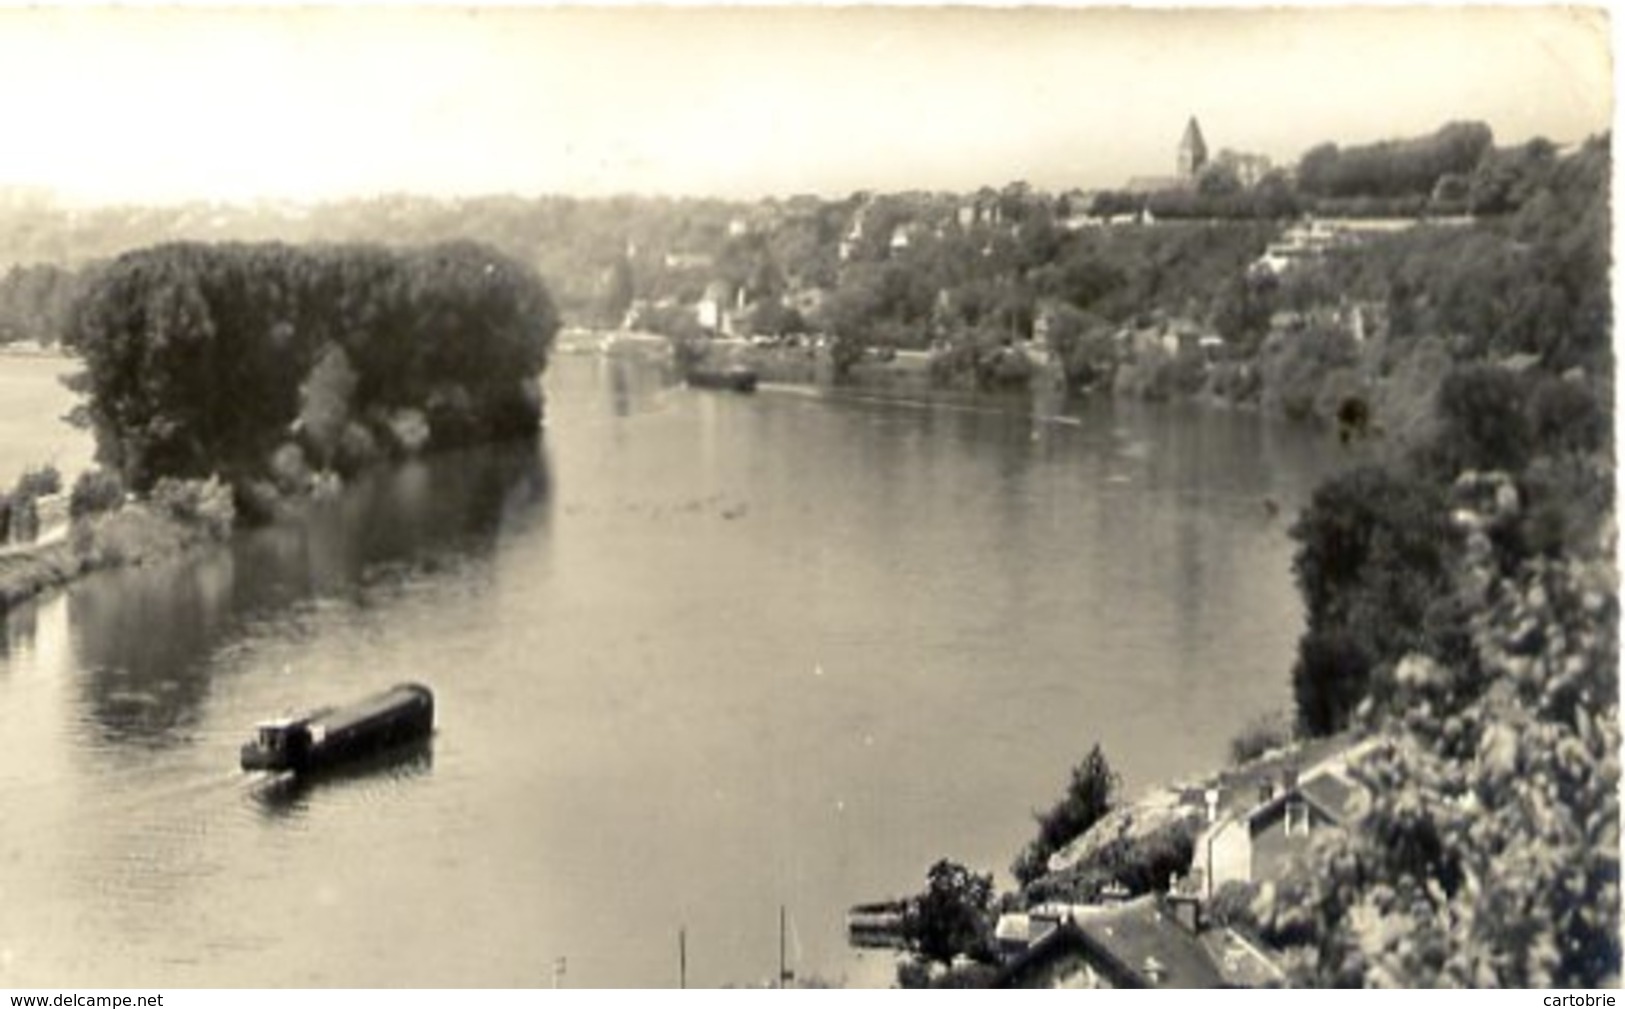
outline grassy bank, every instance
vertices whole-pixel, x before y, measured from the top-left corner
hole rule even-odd
[[[68,537],[51,543],[0,553],[0,611],[94,571],[163,561],[208,544],[223,542],[229,532],[229,524],[186,513],[165,504],[143,502],[127,504],[115,511],[76,520]]]

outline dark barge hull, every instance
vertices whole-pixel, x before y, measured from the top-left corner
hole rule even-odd
[[[345,707],[319,709],[293,719],[261,725],[256,739],[242,746],[240,759],[243,770],[290,771],[300,773],[321,770],[363,758],[428,736],[433,732],[434,702],[432,691],[418,683],[404,683]]]
[[[687,376],[687,382],[693,388],[729,390],[744,393],[754,392],[758,383],[757,372],[743,368],[732,368],[727,370],[698,369],[691,371]]]

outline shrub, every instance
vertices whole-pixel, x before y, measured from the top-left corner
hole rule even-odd
[[[302,449],[294,442],[285,442],[274,450],[270,457],[269,472],[279,491],[284,494],[293,495],[303,494],[310,488],[312,473]]]
[[[358,377],[342,347],[334,345],[322,352],[299,390],[300,410],[297,421],[307,446],[319,461],[330,462],[340,447],[340,440],[347,427],[358,381]]]
[[[28,469],[19,477],[14,486],[12,494],[14,500],[39,498],[59,493],[62,488],[61,474],[54,465],[47,464]]]
[[[1261,360],[1263,379],[1263,399],[1265,406],[1292,420],[1329,419],[1335,410],[1337,400],[1358,388],[1358,379],[1350,377],[1359,360],[1358,349],[1351,335],[1339,327],[1316,322],[1293,331],[1273,334]]]
[[[1532,434],[1539,449],[1552,452],[1587,453],[1606,447],[1611,435],[1611,419],[1605,407],[1594,393],[1578,382],[1548,377],[1534,385],[1529,404]]]
[[[235,513],[231,489],[217,478],[211,477],[207,480],[180,480],[172,478],[161,478],[155,485],[150,495],[151,505],[182,523],[197,526],[215,538],[222,538],[232,529]]]
[[[407,408],[394,411],[388,416],[387,425],[397,448],[406,455],[415,455],[421,452],[428,442],[430,435],[430,426],[423,413],[414,409]]]
[[[1515,471],[1524,467],[1535,444],[1528,416],[1529,380],[1513,372],[1490,365],[1472,365],[1447,374],[1439,390],[1437,404],[1440,426],[1434,449],[1445,476],[1467,469],[1497,469]]]
[[[361,423],[353,421],[347,425],[339,442],[335,464],[340,472],[350,474],[358,471],[379,458],[381,453],[376,439],[370,429]]]
[[[1254,717],[1229,744],[1232,763],[1239,765],[1249,762],[1268,752],[1285,746],[1294,740],[1294,728],[1292,720],[1286,712],[1278,710]]]
[[[91,523],[80,526],[74,537],[74,548],[94,565],[103,566],[134,564],[172,556],[184,546],[183,529],[168,515],[154,507],[136,505],[107,514]]]
[[[8,534],[12,542],[28,543],[36,539],[39,533],[39,521],[36,500],[30,496],[15,496],[10,500],[9,513]]]
[[[117,474],[109,470],[97,468],[82,472],[75,483],[70,496],[70,516],[75,519],[114,510],[123,503],[125,494],[122,482]]]
[[[1221,885],[1208,904],[1206,911],[1209,921],[1219,926],[1240,928],[1249,931],[1258,931],[1259,923],[1255,907],[1259,897],[1260,888],[1256,883],[1232,880]]]

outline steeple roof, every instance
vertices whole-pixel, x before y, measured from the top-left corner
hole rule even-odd
[[[1194,114],[1189,120],[1181,141],[1181,149],[1194,155],[1199,160],[1205,160],[1207,149],[1199,124]]]

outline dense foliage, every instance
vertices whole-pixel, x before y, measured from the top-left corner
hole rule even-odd
[[[1033,814],[1039,829],[1037,835],[1012,865],[1012,874],[1024,885],[1032,882],[1048,871],[1048,858],[1067,843],[1085,832],[1112,809],[1120,786],[1120,778],[1111,768],[1098,743],[1072,772],[1066,792],[1060,800],[1047,811]]]
[[[1449,688],[1454,672],[1421,658],[1407,658],[1396,675],[1397,712],[1379,723],[1394,741],[1356,769],[1373,796],[1369,809],[1348,831],[1331,837],[1305,871],[1266,891],[1258,909],[1277,940],[1296,948],[1298,981],[1310,984],[1404,986],[1586,987],[1618,983],[1620,962],[1618,654],[1617,580],[1609,543],[1589,555],[1555,561],[1536,557],[1497,577],[1486,542],[1472,634],[1474,653],[1493,686],[1464,703]]]
[[[1474,171],[1487,151],[1491,149],[1493,138],[1489,127],[1482,123],[1449,123],[1428,137],[1340,148],[1331,142],[1311,149],[1301,157],[1296,180],[1300,191],[1315,196],[1395,196],[1432,193],[1442,178],[1453,174],[1463,176]]]
[[[906,902],[903,923],[903,936],[909,950],[923,959],[946,965],[961,955],[983,960],[992,958],[990,918],[994,893],[991,876],[974,873],[962,865],[943,858],[928,870],[926,890]]]
[[[1450,620],[1436,609],[1448,596],[1453,537],[1444,494],[1430,482],[1372,465],[1339,475],[1321,486],[1292,530],[1300,545],[1294,566],[1307,611],[1307,626],[1292,677],[1300,724],[1309,734],[1326,735],[1346,727],[1356,708],[1367,698],[1372,669],[1414,651],[1446,658],[1459,651]]]
[[[61,475],[53,465],[47,465],[29,468],[20,475],[8,492],[0,494],[0,546],[9,539],[20,542],[31,542],[39,532],[38,500],[61,491]]]
[[[62,323],[72,302],[79,294],[86,280],[81,272],[55,263],[40,263],[26,266],[13,266],[0,280],[0,344],[28,340],[44,345],[54,344],[60,339]]]
[[[536,430],[542,410],[538,380],[558,321],[546,289],[530,270],[487,248],[461,243],[408,251],[356,246],[298,248],[282,245],[169,245],[127,254],[101,269],[71,314],[67,340],[84,359],[83,388],[100,458],[131,489],[144,493],[163,477],[199,478],[218,473],[242,496],[297,489],[315,470],[356,468],[384,448],[404,451],[526,434]]]
[[[1299,579],[1310,614],[1294,682],[1301,724],[1314,733],[1354,723],[1384,741],[1353,769],[1369,791],[1369,806],[1346,831],[1330,832],[1302,871],[1264,889],[1249,911],[1272,939],[1292,951],[1296,982],[1325,985],[1567,987],[1618,984],[1620,970],[1618,623],[1605,143],[1593,143],[1562,161],[1538,146],[1494,163],[1495,199],[1523,205],[1496,229],[1396,238],[1364,260],[1339,263],[1347,287],[1385,286],[1392,323],[1387,350],[1396,369],[1436,334],[1448,338],[1426,434],[1376,465],[1346,474],[1321,488],[1297,525]]]

